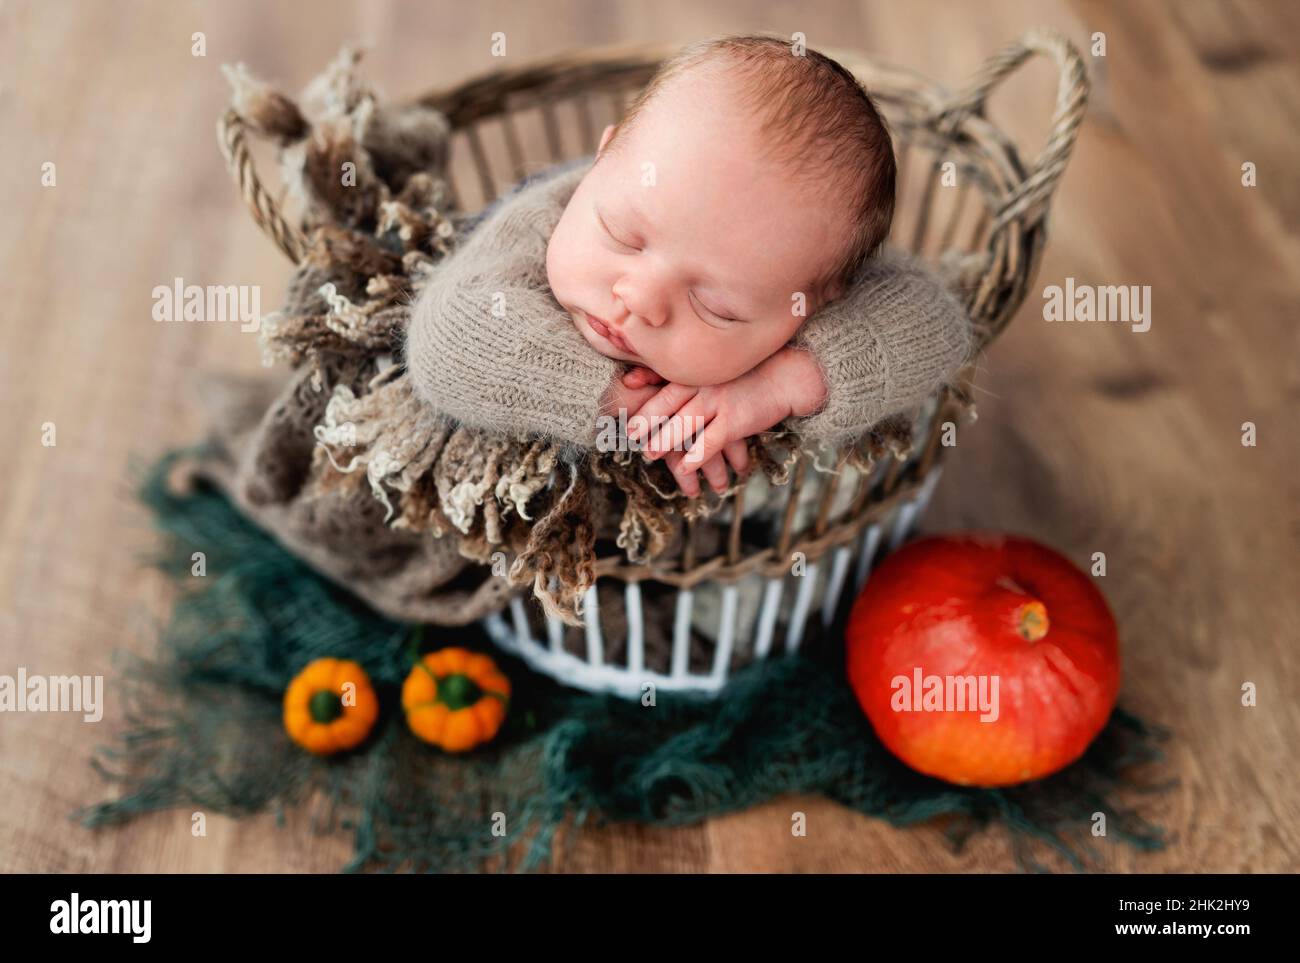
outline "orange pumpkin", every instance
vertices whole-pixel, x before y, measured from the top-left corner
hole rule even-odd
[[[847,675],[863,709],[884,745],[913,769],[957,784],[990,787],[1009,786],[1048,776],[1078,759],[1110,719],[1121,683],[1118,628],[1107,602],[1090,577],[1054,549],[1023,537],[978,531],[919,538],[890,555],[876,570],[853,605],[846,631]]]
[[[378,717],[378,702],[368,677],[360,665],[352,661],[322,657],[310,663],[293,679],[285,692],[283,703],[283,722],[286,732],[298,745],[318,755],[327,755],[353,748],[365,740]]]
[[[490,657],[457,647],[450,647],[426,655],[413,667],[403,685],[402,702],[409,727],[417,737],[450,752],[462,752],[493,739],[505,720],[511,685]]]

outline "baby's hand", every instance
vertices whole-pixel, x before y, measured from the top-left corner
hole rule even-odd
[[[641,407],[659,392],[654,385],[664,380],[647,369],[637,369],[612,380],[600,400],[600,414],[616,418],[620,410],[626,410],[626,418],[631,419]],[[647,372],[659,381],[644,381],[640,379],[645,376],[631,377],[638,371]]]
[[[662,456],[685,494],[692,498],[699,493],[696,471],[702,471],[714,490],[720,492],[726,489],[727,475],[720,456],[725,456],[739,475],[749,465],[745,438],[769,429],[790,415],[812,412],[824,398],[826,389],[816,362],[805,352],[784,348],[747,373],[720,385],[698,387],[669,383],[639,408],[636,419],[629,418],[628,435],[630,442],[646,441],[645,452],[649,460]],[[694,441],[686,451],[681,450],[690,439]],[[649,375],[638,375],[637,382]]]
[[[724,445],[722,452],[688,471],[679,464],[686,454],[682,451],[671,451],[665,460],[673,474],[680,479],[681,489],[691,497],[697,496],[699,489],[695,472],[701,471],[714,490],[720,493],[726,489],[728,481],[727,462],[740,476],[749,468],[749,459],[747,445],[741,440]],[[655,371],[643,366],[635,366],[621,377],[619,386],[611,389],[610,396],[619,399],[628,410],[629,422],[644,404],[658,394],[653,386],[665,384],[665,379]],[[629,430],[630,438],[635,433]]]

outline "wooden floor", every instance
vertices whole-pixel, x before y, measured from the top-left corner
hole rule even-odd
[[[490,34],[505,30],[511,59],[608,42],[674,42],[743,29],[803,30],[811,46],[853,47],[956,86],[985,56],[1033,24],[1057,26],[1087,50],[1095,31],[1106,34],[1106,57],[1088,58],[1095,82],[1091,110],[1054,209],[1052,238],[1029,302],[982,363],[978,423],[963,432],[924,526],[933,531],[978,527],[1031,534],[1085,565],[1095,551],[1107,553],[1106,593],[1122,626],[1125,707],[1174,730],[1167,770],[1180,784],[1142,810],[1174,833],[1168,849],[1148,856],[1099,840],[1093,855],[1107,871],[1246,872],[1300,870],[1300,577],[1300,469],[1294,421],[1300,396],[1300,180],[1294,175],[1300,151],[1300,8],[1289,2],[808,3],[789,4],[668,2],[503,4],[221,3],[87,4],[28,0],[0,6],[0,337],[0,438],[8,458],[0,485],[0,672],[113,674],[112,649],[145,649],[150,617],[165,612],[165,586],[137,560],[151,542],[147,516],[131,499],[127,459],[193,440],[198,424],[185,387],[203,369],[259,371],[255,338],[232,325],[155,324],[150,291],[170,282],[261,284],[266,311],[283,295],[287,265],[241,209],[215,144],[214,123],[228,96],[217,65],[237,61],[295,91],[350,38],[371,41],[370,74],[388,96],[406,96],[490,68]],[[316,839],[265,819],[209,820],[206,839],[190,836],[188,812],[165,812],[95,833],[70,824],[65,815],[104,792],[87,761],[122,717],[109,689],[105,721],[92,727],[69,715],[0,715],[0,871],[331,871],[346,859],[347,839]],[[561,870],[1001,871],[1015,868],[1006,836],[995,829],[953,855],[934,826],[899,831],[816,798],[789,798],[687,830],[610,829],[583,833]],[[1153,324],[1145,334],[1114,324],[1049,324],[1041,319],[1041,288],[1072,276],[1078,283],[1151,285]],[[1041,143],[1056,81],[1048,64],[1032,64],[993,101],[992,114],[1033,154]],[[790,811],[808,813],[808,837],[790,836]],[[206,58],[190,55],[193,32],[206,34]],[[1258,688],[1257,707],[1240,705],[1244,682]],[[1258,445],[1241,445],[1243,422],[1256,424]],[[1256,165],[1258,186],[1241,185],[1245,162]],[[41,445],[43,424],[56,425],[57,446]],[[40,185],[44,163],[55,164],[56,186]]]

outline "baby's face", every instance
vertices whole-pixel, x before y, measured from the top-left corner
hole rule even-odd
[[[620,135],[615,151],[600,158],[579,184],[549,240],[547,256],[548,281],[554,295],[593,349],[609,357],[646,366],[670,381],[688,385],[713,385],[734,379],[777,351],[835,291],[815,292],[808,288],[840,250],[849,225],[845,213],[816,185],[803,184],[760,156],[757,123],[734,106],[722,79],[691,77],[670,84],[645,105],[634,127]],[[613,130],[605,128],[602,150]]]

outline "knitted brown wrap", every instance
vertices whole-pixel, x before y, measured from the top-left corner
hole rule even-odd
[[[680,546],[684,518],[713,515],[725,496],[684,497],[662,460],[647,464],[635,451],[605,452],[555,440],[520,438],[465,427],[418,399],[399,356],[411,305],[435,266],[456,244],[465,216],[452,208],[443,171],[449,136],[446,118],[426,106],[382,106],[355,70],[359,55],[347,50],[302,96],[304,108],[235,69],[235,109],[246,126],[281,143],[282,178],[299,201],[304,250],[282,310],[265,319],[259,332],[266,361],[287,360],[289,377],[271,379],[205,375],[197,393],[209,423],[210,453],[195,460],[190,471],[218,486],[247,515],[309,564],[393,619],[463,625],[501,608],[517,588],[530,585],[548,613],[579,625],[582,598],[594,580],[597,541],[606,540],[638,563]],[[910,419],[886,418],[851,447],[849,462],[864,469],[888,451],[903,457],[911,446]],[[752,463],[775,485],[787,484],[799,435],[780,429],[749,440]],[[339,171],[353,163],[355,184],[341,186]]]

